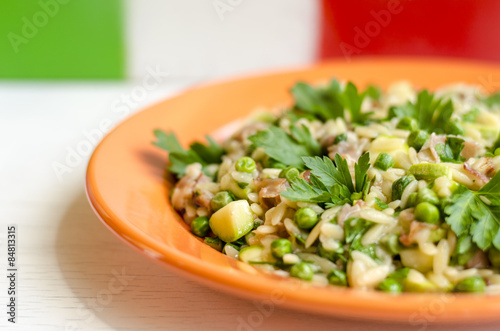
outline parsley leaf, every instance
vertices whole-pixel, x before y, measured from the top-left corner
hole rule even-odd
[[[500,206],[500,176],[498,172],[491,180],[478,191],[478,193],[485,197],[488,200],[494,205]]]
[[[209,143],[208,147],[198,142],[192,143],[190,149],[186,150],[182,147],[176,136],[173,132],[167,132],[160,130],[155,130],[154,134],[157,140],[152,143],[156,146],[169,152],[169,157],[170,165],[168,169],[179,177],[184,176],[187,165],[194,163],[199,163],[204,167],[209,164],[221,162],[221,159],[224,152],[221,146],[208,136],[206,137]]]
[[[326,190],[311,184],[302,178],[298,178],[290,184],[291,188],[281,193],[281,195],[290,200],[295,201],[302,201],[314,203],[322,203],[331,202],[332,195]]]
[[[190,145],[191,150],[193,150],[197,154],[205,161],[210,164],[211,163],[219,163],[224,152],[223,148],[210,137],[206,135],[206,138],[209,144],[210,145],[206,146],[199,142],[195,142]]]
[[[417,96],[417,99],[415,103],[408,102],[406,105],[392,107],[389,112],[389,119],[396,117],[398,118],[411,117],[417,120],[420,128],[429,132],[444,133],[447,123],[450,122],[454,109],[453,104],[451,100],[443,104],[441,99],[435,99],[434,94],[430,93],[426,90],[422,90]]]
[[[364,93],[369,97],[374,100],[379,100],[381,96],[382,93],[380,88],[377,86],[373,85],[369,85],[365,91]]]
[[[500,105],[500,92],[496,92],[498,93],[493,94],[482,100],[484,104],[488,106],[488,107],[492,107],[496,105]]]
[[[157,140],[152,144],[171,153],[184,153],[185,151],[178,140],[176,136],[173,132],[166,132],[162,130],[157,129],[153,131]]]
[[[308,151],[310,155],[317,155],[321,154],[322,150],[321,146],[317,140],[312,137],[310,130],[306,126],[302,124],[303,125],[299,127],[294,125],[290,126],[290,130],[291,134],[296,141],[300,144],[304,145]]]
[[[349,244],[356,240],[361,238],[368,230],[374,223],[360,218],[351,218],[346,220],[344,224],[345,238],[346,243]]]
[[[345,110],[349,111],[350,117],[352,123],[362,124],[366,122],[373,112],[361,113],[361,106],[365,97],[368,96],[377,100],[380,96],[380,90],[373,86],[369,86],[364,92],[360,93],[355,85],[351,82],[347,83],[343,91],[338,81],[334,78],[327,87],[315,87],[303,82],[299,82],[292,87],[291,92],[295,100],[295,109],[300,110],[313,115],[324,121],[330,119],[340,118],[345,118]]]
[[[371,227],[375,223],[359,218],[351,218],[344,222],[345,240],[346,244],[350,244],[349,252],[352,253],[352,251],[359,251],[369,256],[376,261],[380,263],[380,259],[376,256],[375,249],[376,244],[372,244],[367,246],[363,246],[361,242],[363,236]]]
[[[373,113],[371,112],[365,113],[361,113],[361,106],[364,99],[367,93],[358,93],[358,89],[352,82],[348,82],[342,95],[341,94],[342,105],[349,111],[351,118],[351,122],[360,124],[364,124]]]
[[[296,83],[291,90],[291,92],[295,100],[295,108],[312,114],[323,120],[334,119],[340,117],[344,118],[343,111],[343,107],[340,103],[338,96],[341,90],[340,85],[337,80],[333,79],[327,88],[316,88],[306,83],[302,82]]]
[[[434,132],[441,133],[443,132],[448,133],[452,132],[446,132],[446,124],[450,121],[454,111],[454,107],[452,101],[450,100],[442,105],[438,107],[435,111],[436,113],[431,119],[430,125],[428,129]]]
[[[353,183],[350,171],[346,160],[342,158],[339,154],[336,154],[334,158],[334,162],[329,158],[324,155],[322,159],[319,157],[305,157],[304,161],[307,167],[311,169],[311,173],[319,178],[324,185],[328,187],[336,185],[346,186],[350,193],[363,192],[363,191],[367,183],[367,172],[370,166],[369,159],[369,153],[364,153],[355,165],[355,184]]]
[[[434,112],[438,108],[440,104],[440,100],[434,100],[434,95],[430,93],[424,89],[417,95],[417,99],[415,103],[409,102],[405,105],[394,107],[390,109],[389,117],[391,118],[395,117],[399,118],[406,117],[411,117],[417,120],[420,126],[420,128],[425,129],[431,122]]]
[[[480,114],[480,110],[477,108],[475,108],[461,116],[463,117],[462,118],[463,122],[467,122],[471,123],[476,122],[476,120],[479,114]]]
[[[354,192],[354,188],[347,161],[337,154],[335,156],[335,165],[328,156],[323,156],[323,158],[317,157],[305,157],[304,161],[308,169],[311,169],[311,174],[318,177],[318,178],[327,188],[336,185],[346,186],[350,192]]]
[[[250,136],[248,139],[252,142],[255,147],[262,147],[267,155],[273,159],[278,161],[287,166],[292,166],[300,169],[304,168],[303,156],[313,156],[321,153],[321,149],[319,145],[311,135],[310,131],[304,126],[300,127],[291,127],[292,137],[280,128],[275,126],[270,126],[268,129],[260,131],[254,135]]]
[[[475,194],[464,186],[460,186],[454,193],[451,199],[452,204],[445,208],[445,213],[450,216],[446,217],[446,222],[450,225],[457,236],[459,236],[469,231],[472,221],[472,214],[473,206],[476,202],[476,198]]]
[[[443,162],[462,163],[465,159],[460,155],[464,147],[465,140],[461,138],[455,137],[447,137],[444,144],[440,143],[435,145],[435,149],[441,160]]]
[[[417,97],[417,101],[414,107],[414,110],[416,113],[414,117],[418,120],[421,129],[425,130],[430,129],[433,116],[435,112],[439,106],[441,100],[434,100],[434,95],[426,90],[424,90],[419,93]]]
[[[358,161],[355,165],[355,180],[356,192],[362,192],[366,186],[367,184],[367,176],[368,178],[367,172],[370,167],[370,160],[369,153],[365,153],[360,157]]]
[[[445,212],[448,216],[445,219],[457,236],[470,235],[473,241],[480,249],[485,250],[489,248],[492,244],[498,249],[500,249],[500,175],[498,172],[485,186],[478,191],[472,191],[461,185],[454,193],[452,197],[452,203],[445,208]]]
[[[387,209],[389,207],[388,204],[387,204],[381,200],[379,198],[375,197],[375,201],[377,206],[382,210]]]
[[[291,183],[291,188],[281,193],[284,197],[294,201],[299,201],[321,203],[325,203],[329,206],[340,204],[350,203],[354,200],[359,199],[364,197],[368,191],[371,181],[367,181],[367,172],[370,166],[368,154],[363,154],[355,165],[355,185],[353,182],[348,166],[347,161],[338,154],[335,155],[335,163],[326,156],[321,157],[302,157],[307,168],[311,170],[310,179],[310,183],[300,178]]]

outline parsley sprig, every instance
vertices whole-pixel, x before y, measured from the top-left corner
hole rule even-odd
[[[492,94],[487,97],[483,99],[482,98],[483,103],[487,105],[488,107],[492,108],[492,107],[500,105],[500,92],[495,92],[497,93]]]
[[[300,201],[318,203],[327,203],[327,207],[333,205],[351,203],[355,200],[364,198],[368,192],[370,184],[367,174],[370,164],[369,154],[367,153],[361,156],[355,166],[355,178],[353,182],[347,161],[338,154],[335,155],[334,161],[327,157],[302,157],[307,168],[311,170],[309,182],[304,179],[300,178],[293,181],[290,188],[280,194],[286,198],[295,201]]]
[[[472,191],[461,185],[454,193],[451,199],[451,204],[445,208],[445,212],[448,216],[445,219],[457,236],[470,235],[474,243],[483,250],[487,249],[492,245],[500,250],[500,175],[498,172],[489,182],[478,191]]]
[[[220,163],[224,152],[223,148],[209,136],[205,136],[208,142],[207,146],[199,142],[195,142],[190,145],[190,149],[184,149],[173,132],[167,132],[160,130],[155,130],[154,134],[157,140],[153,144],[169,152],[169,157],[170,165],[167,169],[181,178],[185,174],[186,168],[189,164],[195,163],[199,163],[204,167],[210,164],[216,163]]]
[[[461,138],[449,136],[446,139],[445,143],[439,143],[435,145],[435,149],[437,153],[440,157],[441,162],[462,163],[465,159],[460,155],[464,147],[465,140]]]
[[[312,136],[309,130],[305,125],[299,126],[291,125],[289,134],[282,129],[276,126],[272,126],[265,130],[260,131],[254,135],[247,138],[252,142],[254,147],[262,147],[267,155],[287,166],[292,166],[300,169],[304,168],[303,156],[313,156],[321,154],[321,146]]]
[[[454,111],[454,107],[452,102],[450,99],[448,102],[444,103],[442,99],[437,98],[431,93],[424,89],[417,95],[417,99],[415,103],[409,102],[404,105],[391,108],[389,112],[389,118],[398,117],[396,118],[410,117],[416,119],[419,125],[420,129],[428,131],[430,133],[446,133],[447,123],[451,122],[451,118]]]
[[[295,109],[312,115],[324,121],[330,119],[345,118],[345,109],[349,112],[351,122],[357,124],[364,124],[371,117],[372,112],[361,113],[361,106],[365,97],[376,99],[380,97],[380,92],[375,86],[370,86],[363,92],[358,91],[357,87],[352,82],[348,82],[343,90],[337,79],[333,79],[327,87],[315,87],[303,82],[298,83],[290,90],[295,100]]]

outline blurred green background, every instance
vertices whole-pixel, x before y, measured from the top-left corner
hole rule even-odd
[[[125,77],[124,5],[122,0],[0,0],[0,79],[121,79]]]

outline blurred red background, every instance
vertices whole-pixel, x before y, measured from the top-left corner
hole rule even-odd
[[[343,56],[349,59],[353,56],[381,54],[398,55],[427,55],[471,58],[487,60],[500,61],[500,40],[499,36],[500,6],[499,0],[358,0],[346,1],[322,0],[323,9],[321,33],[320,59]]]

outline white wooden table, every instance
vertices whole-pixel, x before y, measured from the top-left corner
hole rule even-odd
[[[130,95],[138,85],[131,83],[27,83],[1,82],[0,88],[0,266],[7,274],[7,224],[17,225],[17,324],[7,323],[7,282],[3,273],[0,280],[0,329],[23,330],[109,330],[117,329],[138,330],[348,330],[436,330],[440,329],[477,330],[478,326],[462,326],[444,327],[419,323],[389,324],[324,317],[291,311],[278,307],[267,317],[251,321],[258,309],[253,302],[229,296],[186,279],[153,263],[123,244],[104,227],[91,210],[84,193],[84,176],[88,156],[74,160],[69,172],[63,173],[60,180],[53,169],[55,162],[64,163],[70,149],[85,149],[86,132],[96,129],[104,119],[116,124],[120,119],[120,114],[112,110],[121,94]],[[164,84],[149,92],[146,96],[126,109],[133,112],[148,104],[165,97],[193,83],[189,81],[167,79]],[[499,330],[499,325],[481,325],[483,330]],[[433,315],[421,315],[420,319],[431,321]],[[245,327],[243,321],[250,321]]]

